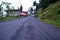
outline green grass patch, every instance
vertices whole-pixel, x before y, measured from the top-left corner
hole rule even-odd
[[[60,20],[55,20],[43,19],[37,19],[41,21],[42,21],[51,25],[53,25],[60,28]]]
[[[17,19],[14,17],[5,17],[7,18],[0,17],[0,22],[8,21],[13,20]]]

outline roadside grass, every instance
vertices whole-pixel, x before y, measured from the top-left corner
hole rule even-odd
[[[41,14],[39,11],[40,14],[38,16],[38,20],[42,21],[55,26],[58,27],[56,26],[60,27],[60,1],[57,1],[57,2],[50,5],[46,8],[43,10],[42,10]]]
[[[60,20],[54,20],[44,19],[40,19],[38,18],[39,21],[42,21],[48,24],[53,25],[60,28]]]
[[[14,17],[8,16],[10,17],[2,18],[4,17],[0,17],[0,22],[8,21],[17,19]]]

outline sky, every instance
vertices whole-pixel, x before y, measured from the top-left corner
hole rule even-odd
[[[27,11],[29,8],[30,7],[34,4],[33,3],[35,0],[0,0],[0,4],[2,1],[11,3],[11,6],[14,6],[15,10],[16,9],[22,5],[23,7],[23,11]],[[36,0],[38,2],[40,0]]]

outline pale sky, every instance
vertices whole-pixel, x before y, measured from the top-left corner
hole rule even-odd
[[[33,3],[35,0],[4,0],[0,0],[0,4],[2,1],[12,3],[11,7],[13,5],[16,10],[21,4],[23,7],[23,11],[27,11],[29,7],[31,7]],[[36,0],[38,2],[40,0]]]

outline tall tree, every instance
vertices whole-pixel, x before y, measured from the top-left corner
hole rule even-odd
[[[31,6],[31,11],[33,11],[33,8]]]
[[[36,12],[40,7],[40,6],[37,2],[36,7]]]
[[[6,6],[7,10],[10,10],[10,6],[9,6],[11,3],[6,2]]]
[[[20,10],[21,12],[23,8],[21,4]]]
[[[2,9],[2,4],[0,4],[0,13]]]
[[[4,2],[3,4],[3,1],[0,5],[0,14],[2,17],[3,13],[4,7],[3,9]]]
[[[3,4],[1,2],[0,7],[0,14],[2,17],[2,11],[3,7],[2,6]]]
[[[36,1],[34,1],[33,4],[33,6],[36,6]]]
[[[32,6],[30,9],[30,13],[32,14],[33,10]]]
[[[6,3],[2,2],[6,5],[6,10],[7,8],[6,12],[8,13],[8,17],[10,13],[11,14],[14,10],[14,7],[10,7],[11,3],[5,2]]]
[[[6,7],[8,11],[10,9],[9,5],[11,5],[11,3],[6,2],[2,2]]]

